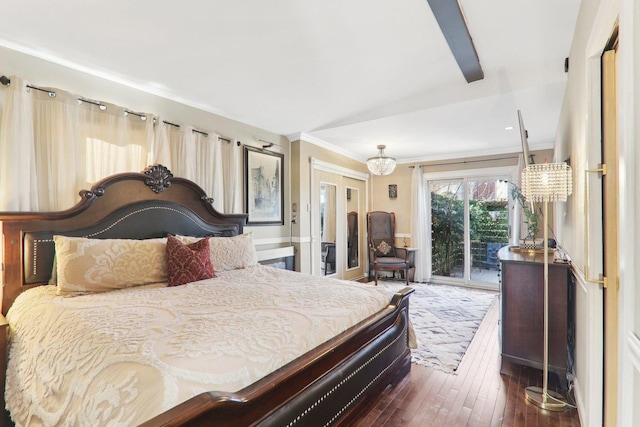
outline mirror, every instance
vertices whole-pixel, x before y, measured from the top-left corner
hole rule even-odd
[[[320,225],[321,247],[321,269],[322,275],[327,275],[336,273],[336,215],[336,204],[337,188],[335,184],[324,183],[320,183]]]
[[[348,187],[346,188],[347,234],[347,246],[346,250],[347,258],[347,268],[355,268],[359,267],[359,234],[358,230],[359,226],[358,215],[358,189]]]

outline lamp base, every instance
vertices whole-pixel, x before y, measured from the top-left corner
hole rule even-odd
[[[570,406],[566,401],[565,403],[563,396],[553,391],[547,391],[546,397],[541,387],[530,386],[525,389],[525,396],[527,401],[540,408],[551,411],[563,411]]]

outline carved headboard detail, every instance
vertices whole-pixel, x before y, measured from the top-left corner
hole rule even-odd
[[[150,178],[145,181],[145,184],[149,186],[155,193],[161,193],[166,188],[171,185],[171,178],[173,178],[173,174],[169,170],[169,169],[161,165],[157,164],[156,165],[152,165],[146,168],[143,173],[150,177]]]

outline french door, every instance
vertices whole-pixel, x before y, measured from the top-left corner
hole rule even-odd
[[[430,240],[431,244],[431,280],[435,282],[464,284],[498,289],[498,262],[496,254],[501,247],[508,245],[509,219],[509,185],[507,181],[508,176],[491,176],[489,177],[471,177],[428,180],[431,224]]]
[[[311,180],[311,222],[312,236],[311,257],[312,275],[331,276],[341,279],[352,280],[365,277],[367,255],[366,242],[365,214],[367,203],[367,175],[312,158]]]

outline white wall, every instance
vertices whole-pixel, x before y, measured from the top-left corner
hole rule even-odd
[[[572,260],[577,279],[576,288],[576,311],[575,372],[576,398],[578,402],[582,425],[586,427],[602,426],[602,293],[599,287],[587,283],[584,278],[585,244],[584,229],[585,225],[584,208],[584,170],[600,162],[599,154],[589,151],[589,139],[595,129],[594,120],[588,120],[591,115],[590,107],[591,97],[590,86],[595,80],[588,77],[591,67],[586,54],[586,47],[593,25],[599,4],[599,0],[584,0],[579,13],[569,58],[569,69],[566,93],[557,132],[555,161],[560,161],[569,158],[574,174],[574,193],[567,202],[559,205],[556,210],[556,233],[559,241]],[[592,196],[591,222],[595,224],[601,223],[597,208],[599,200]],[[591,229],[591,236],[601,236],[601,229]],[[591,269],[596,269],[600,266],[591,264]]]
[[[602,271],[600,200],[594,190],[590,192],[589,220],[590,252],[587,261],[585,247],[585,169],[596,168],[600,161],[600,64],[599,59],[619,17],[620,27],[620,42],[618,72],[618,95],[620,166],[620,219],[620,280],[621,300],[620,347],[621,361],[618,426],[639,425],[640,415],[634,413],[634,407],[640,407],[640,397],[633,393],[635,384],[640,383],[640,355],[632,350],[633,345],[640,349],[637,333],[640,329],[634,316],[638,302],[636,277],[640,277],[640,265],[637,261],[640,245],[636,236],[638,205],[640,201],[640,188],[635,170],[640,161],[640,151],[635,149],[635,145],[640,139],[639,101],[640,61],[640,8],[638,0],[583,0],[578,18],[570,55],[568,82],[556,138],[556,161],[562,161],[569,157],[574,171],[574,192],[569,201],[556,210],[556,222],[559,241],[571,257],[577,277],[576,368],[576,395],[578,400],[582,425],[586,427],[602,426],[602,291],[598,285],[585,281],[585,263],[589,262],[589,275],[591,279]],[[598,177],[590,177],[590,185],[594,188],[600,184]]]
[[[638,280],[640,276],[640,263],[638,259],[640,252],[640,239],[638,239],[640,203],[640,175],[637,170],[640,160],[640,151],[636,148],[640,138],[640,0],[620,0],[620,28],[621,40],[618,95],[620,100],[619,107],[620,114],[619,129],[621,166],[619,202],[621,211],[620,226],[621,233],[620,254],[620,292],[621,304],[620,327],[620,356],[619,425],[640,425],[640,327],[640,316],[636,314],[640,305],[640,294]]]
[[[36,86],[58,88],[88,98],[108,102],[128,108],[134,111],[145,112],[160,116],[164,120],[191,125],[204,131],[214,131],[223,137],[236,139],[247,145],[261,146],[260,139],[278,144],[283,148],[274,147],[285,155],[285,213],[285,226],[275,226],[247,227],[246,231],[253,230],[255,243],[275,246],[290,242],[289,204],[290,196],[290,144],[286,137],[270,132],[171,100],[154,95],[86,73],[15,51],[0,46],[0,75],[15,75],[21,77]],[[0,112],[3,108],[4,91],[0,85]]]

